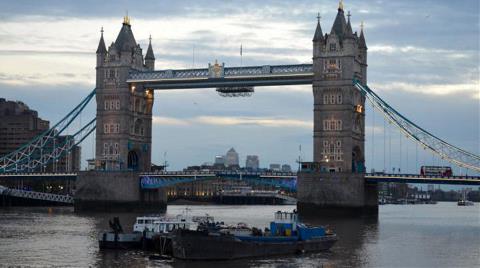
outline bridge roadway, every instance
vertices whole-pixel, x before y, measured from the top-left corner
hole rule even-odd
[[[267,185],[276,180],[276,185],[280,186],[289,184],[278,184],[278,181],[284,181],[285,183],[292,180],[296,181],[297,173],[269,172],[242,172],[232,171],[210,172],[196,172],[170,171],[168,172],[163,172],[141,173],[139,176],[140,180],[144,179],[156,179],[157,183],[153,180],[149,187],[145,182],[145,188],[156,187],[166,187],[180,183],[218,178],[242,179],[243,180],[260,183],[263,180]],[[453,176],[449,177],[429,176],[421,176],[417,174],[390,174],[368,173],[364,175],[367,182],[386,182],[409,183],[438,184],[463,185],[480,185],[480,176]],[[0,179],[55,179],[75,180],[78,173],[0,173]],[[153,184],[157,184],[155,187]]]

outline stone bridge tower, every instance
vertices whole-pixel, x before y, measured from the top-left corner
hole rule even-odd
[[[151,171],[151,143],[152,107],[154,99],[153,89],[144,88],[140,85],[131,84],[127,82],[130,72],[141,71],[154,71],[155,59],[151,43],[151,38],[145,58],[143,57],[142,50],[136,42],[131,28],[130,19],[126,15],[121,29],[116,39],[107,50],[103,37],[103,29],[97,51],[96,78],[96,99],[97,105],[96,138],[96,170],[80,172],[76,181],[75,206],[75,211],[115,211],[152,210],[156,212],[166,207],[166,195],[163,189],[140,189],[139,172]]]
[[[353,212],[364,211],[366,207],[372,206],[376,208],[377,197],[375,188],[365,184],[364,179],[365,166],[364,153],[365,129],[365,98],[358,89],[353,86],[353,78],[365,84],[367,79],[367,49],[362,25],[360,34],[352,31],[349,12],[346,19],[342,1],[340,1],[336,17],[329,34],[323,34],[319,17],[313,40],[313,65],[314,75],[313,84],[314,106],[314,142],[313,163],[305,164],[298,181],[298,204],[300,212],[308,210],[313,211],[326,210],[334,212],[348,211]]]
[[[103,37],[103,30],[97,51],[96,84],[97,119],[96,124],[96,168],[102,170],[120,170],[149,171],[151,166],[151,138],[152,108],[154,97],[153,90],[133,85],[127,83],[129,72],[154,70],[154,64],[155,60],[150,40],[145,59],[142,54],[142,50],[136,41],[131,28],[130,18],[126,15],[121,29],[115,41],[109,47],[107,51]]]

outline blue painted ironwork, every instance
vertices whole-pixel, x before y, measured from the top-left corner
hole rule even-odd
[[[267,185],[296,192],[296,176],[291,173],[277,173],[277,175],[266,173],[262,173],[222,172],[200,173],[198,174],[194,173],[172,172],[173,173],[155,174],[142,174],[140,177],[140,184],[142,189],[152,189],[172,186],[178,184],[215,179],[240,180],[252,184],[263,185]]]
[[[480,156],[474,154],[450,144],[427,131],[417,125],[402,115],[382,99],[366,85],[362,85],[359,80],[353,80],[353,84],[366,96],[376,109],[380,111],[389,122],[397,126],[407,137],[420,144],[425,149],[431,150],[434,154],[438,155],[442,158],[461,167],[464,167],[480,173]]]
[[[95,95],[95,89],[85,98],[78,105],[56,124],[48,130],[42,133],[18,149],[0,158],[0,173],[33,171],[40,167],[44,166],[53,161],[55,161],[70,151],[75,146],[82,142],[86,137],[92,133],[95,128],[95,123],[96,119],[91,120],[78,131],[72,135],[67,135],[64,142],[60,144],[55,143],[56,139],[64,132],[81,113]]]
[[[480,185],[480,177],[476,176],[455,176],[449,177],[427,176],[422,176],[415,174],[366,174],[365,178],[366,182],[383,182],[406,183],[429,184],[435,184],[458,185]]]

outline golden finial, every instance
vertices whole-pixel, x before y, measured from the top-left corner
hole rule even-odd
[[[123,24],[130,25],[130,17],[128,15],[128,11],[126,11],[126,16],[124,16]]]
[[[338,9],[343,11],[344,8],[343,4],[343,0],[341,0],[339,1],[339,5]]]

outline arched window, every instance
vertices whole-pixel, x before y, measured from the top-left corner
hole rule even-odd
[[[139,110],[140,104],[138,99],[135,99],[134,102],[134,112],[138,112]]]
[[[323,102],[324,104],[328,104],[329,98],[328,94],[324,94],[323,98]]]
[[[330,102],[331,104],[335,104],[335,96],[336,95],[332,94],[330,96]]]
[[[120,110],[120,100],[116,100],[116,109],[119,110]]]
[[[343,100],[342,99],[342,94],[341,93],[337,95],[337,102],[338,104],[342,104]]]
[[[137,119],[135,122],[134,127],[134,133],[138,135],[143,135],[143,123],[141,119]]]

